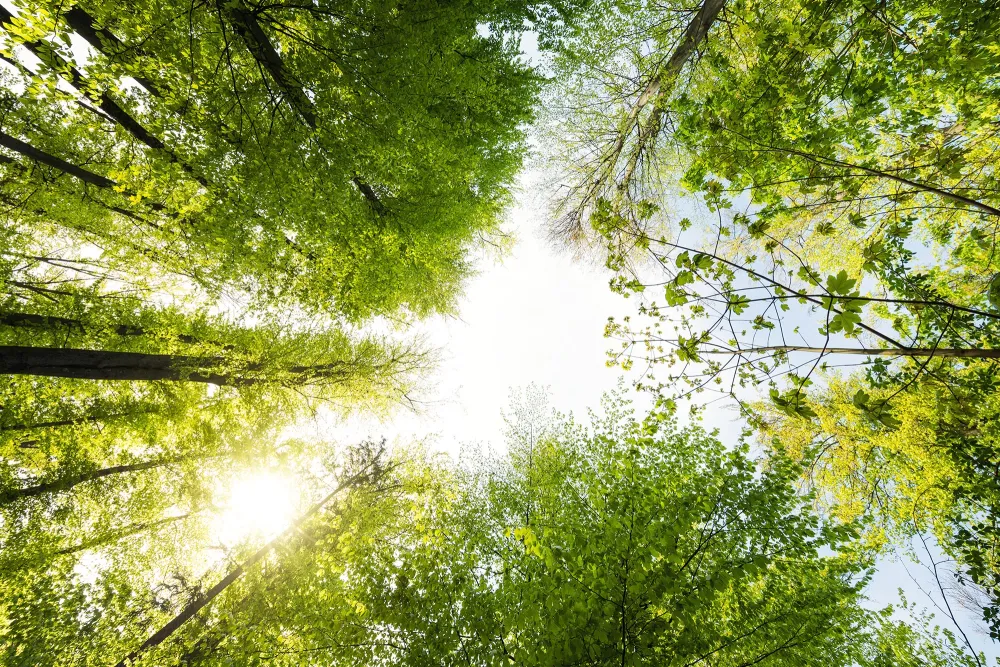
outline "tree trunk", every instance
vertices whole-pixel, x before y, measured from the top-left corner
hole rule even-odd
[[[54,329],[59,327],[84,332],[89,330],[88,325],[81,320],[56,316],[4,311],[0,311],[0,325],[21,328]],[[106,329],[116,335],[125,337],[132,336],[144,336],[150,333],[144,328],[134,325],[121,324]],[[173,334],[169,337],[188,344],[208,343],[225,350],[232,350],[233,346],[205,340],[186,334]]]
[[[34,497],[45,494],[66,491],[82,483],[118,474],[148,470],[173,464],[182,461],[183,457],[118,466],[84,472],[62,478],[49,482],[21,489],[13,489],[0,492],[0,505],[8,504],[20,499]]]
[[[146,381],[161,380],[202,382],[225,386],[247,386],[270,381],[261,364],[246,364],[237,368],[229,368],[225,357],[208,357],[62,348],[46,348],[23,346],[0,346],[0,374],[41,376],[96,380],[117,380]],[[351,371],[349,360],[309,366],[291,366],[277,371],[299,379],[303,383],[319,378],[333,380],[345,379]]]
[[[47,153],[0,131],[0,145],[35,161],[73,176],[86,183],[102,188],[113,188],[116,184],[113,180],[79,167]]]
[[[842,169],[859,171],[868,175],[888,180],[911,187],[918,191],[932,193],[945,199],[971,207],[993,216],[1000,216],[1000,208],[976,200],[933,185],[912,180],[905,177],[877,169],[843,161],[833,158],[822,156],[791,148],[774,146],[756,141],[719,123],[712,123],[713,127],[737,136],[756,147],[747,151],[753,150],[797,156],[819,166],[834,167]]]
[[[73,7],[63,14],[64,19],[70,27],[96,50],[112,60],[116,59],[120,51],[124,51],[126,47],[114,34],[107,30],[99,27],[91,16],[79,7]],[[163,97],[156,85],[149,79],[140,75],[130,74],[131,77],[151,94],[157,97]],[[141,49],[132,50],[138,55],[145,55]]]
[[[261,67],[267,70],[283,94],[288,103],[310,128],[315,129],[317,124],[315,107],[304,91],[302,85],[287,68],[254,15],[241,0],[219,3],[220,7],[227,17],[234,30],[241,38],[248,50]]]
[[[59,348],[47,348],[12,346],[0,346],[0,374],[31,375],[98,380],[135,380],[139,381],[162,380],[181,380],[210,383],[220,385],[251,384],[256,382],[257,378],[241,378],[219,372],[224,366],[224,359],[219,357],[205,357]]]
[[[138,410],[130,412],[125,412],[91,415],[70,419],[31,423],[32,424],[16,424],[0,426],[0,432],[7,431],[21,431],[42,428],[70,426],[93,422],[99,422],[112,420],[139,414],[151,414],[157,410],[151,408],[150,409]]]
[[[133,536],[140,533],[189,518],[191,513],[165,518],[154,521],[136,523],[83,542],[54,552],[54,555],[66,555],[118,541],[123,538]]]
[[[707,351],[699,350],[697,354],[716,354],[739,355],[778,352],[804,352],[820,354],[843,354],[869,356],[910,357],[973,358],[993,359],[1000,358],[1000,349],[940,348],[895,348],[873,349],[833,347],[782,346],[766,346],[735,350],[711,350]]]

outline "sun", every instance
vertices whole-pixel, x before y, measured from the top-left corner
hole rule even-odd
[[[218,515],[214,533],[223,544],[232,545],[249,538],[268,540],[275,537],[290,525],[295,518],[299,497],[296,487],[285,477],[274,473],[260,472],[236,478],[229,486],[222,512]]]

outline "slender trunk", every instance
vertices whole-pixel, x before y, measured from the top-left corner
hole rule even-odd
[[[92,17],[79,7],[73,7],[63,14],[64,19],[70,27],[96,50],[112,60],[116,59],[119,53],[126,50],[125,45],[111,32],[98,26]],[[151,94],[157,97],[163,97],[156,85],[149,79],[140,75],[130,73],[131,77]],[[133,49],[137,55],[145,55],[141,49]]]
[[[0,325],[21,328],[54,329],[60,327],[84,332],[88,331],[88,325],[80,320],[65,317],[25,313],[0,311]],[[121,324],[110,328],[107,330],[119,336],[143,336],[151,334],[146,329],[133,325]],[[226,350],[234,349],[232,345],[226,345],[213,341],[206,341],[194,336],[183,334],[170,334],[170,338],[189,344],[209,343]]]
[[[886,172],[875,169],[841,161],[836,159],[817,156],[793,149],[778,149],[803,158],[822,166],[835,166],[848,169],[857,170],[870,175],[889,180],[912,187],[918,190],[935,194],[943,198],[975,208],[994,216],[1000,216],[1000,209],[978,201],[933,185],[924,183]]]
[[[39,496],[45,494],[67,491],[80,484],[118,474],[149,470],[173,464],[182,461],[183,457],[123,465],[88,471],[65,477],[49,482],[21,489],[12,489],[0,492],[0,505],[8,504],[21,499]]]
[[[749,142],[759,151],[781,153],[800,157],[819,166],[832,167],[858,171],[879,178],[890,180],[897,183],[911,187],[918,191],[931,193],[941,197],[979,210],[994,216],[1000,216],[1000,209],[990,205],[954,192],[939,187],[873,168],[855,164],[786,147],[778,147],[756,141],[719,123],[712,123],[713,127],[719,128],[723,131],[737,136]]]
[[[7,134],[0,131],[0,145],[37,162],[56,169],[75,177],[84,182],[102,188],[112,188],[116,185],[114,181],[105,177],[72,164],[36,148]]]
[[[906,357],[976,358],[991,359],[1000,358],[1000,349],[940,348],[884,348],[876,349],[829,347],[783,346],[767,346],[736,350],[718,350],[698,351],[698,355],[711,354],[740,355],[779,352],[804,352],[820,354],[843,354],[869,356]]]
[[[231,585],[241,578],[246,571],[264,558],[281,543],[296,532],[309,519],[320,511],[345,489],[355,486],[370,478],[367,470],[343,481],[329,494],[311,508],[278,536],[263,546],[243,562],[230,571],[225,577],[203,595],[187,605],[184,609],[152,635],[139,647],[118,663],[115,667],[126,667],[134,662],[136,658],[162,643],[178,630],[182,625],[210,603]]]
[[[154,408],[125,412],[91,415],[70,419],[31,423],[32,424],[16,424],[0,426],[0,432],[7,431],[20,431],[44,428],[68,426],[72,426],[87,423],[108,421],[139,414],[149,414],[155,412]]]
[[[245,364],[238,368],[229,368],[225,357],[205,357],[64,348],[46,348],[23,346],[0,346],[0,374],[41,376],[96,380],[121,380],[144,381],[162,380],[202,382],[225,386],[247,386],[269,381],[261,364]],[[333,380],[346,378],[350,373],[350,361],[344,361],[308,366],[292,366],[278,370],[290,376],[297,377],[304,383],[317,378]]]
[[[241,38],[248,50],[261,67],[267,70],[283,94],[288,103],[310,128],[315,129],[317,124],[315,107],[304,91],[302,85],[288,69],[258,22],[256,17],[241,0],[233,2],[219,2],[220,6],[234,30]]]
[[[615,152],[620,153],[627,137],[631,132],[641,110],[651,102],[655,104],[652,113],[640,129],[638,140],[638,147],[631,157],[621,180],[620,188],[626,187],[638,165],[643,146],[655,134],[662,112],[658,104],[659,100],[669,92],[674,82],[698,47],[706,38],[710,29],[725,5],[726,0],[705,0],[686,28],[681,39],[667,63],[651,80],[629,113],[624,130],[615,141]]]

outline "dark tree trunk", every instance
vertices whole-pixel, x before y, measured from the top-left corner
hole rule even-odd
[[[62,15],[70,27],[95,49],[110,59],[115,60],[119,53],[125,49],[125,45],[111,32],[98,26],[92,17],[79,7],[73,7]],[[158,97],[163,97],[157,86],[149,79],[140,75],[130,74],[130,76],[151,94]],[[143,55],[142,49],[135,50],[137,55]]]
[[[67,476],[53,481],[21,489],[13,489],[0,492],[0,505],[7,504],[21,499],[35,497],[45,494],[67,491],[80,484],[110,476],[125,473],[149,470],[179,462],[184,458],[174,458],[162,460],[124,465],[89,471]]]
[[[202,357],[93,350],[12,346],[0,346],[0,374],[31,375],[98,380],[134,380],[138,381],[167,380],[204,382],[220,385],[242,385],[257,383],[257,378],[239,377],[223,372],[225,359],[218,357]]]
[[[234,2],[219,2],[220,6],[234,30],[240,37],[253,57],[271,76],[290,105],[309,127],[315,129],[317,122],[315,107],[304,91],[302,85],[288,69],[258,22],[256,17],[241,0]]]
[[[75,177],[84,182],[102,188],[112,188],[116,185],[114,181],[105,177],[72,164],[55,156],[51,155],[5,133],[0,132],[0,145],[39,163],[53,168]]]
[[[96,380],[153,381],[158,380],[202,382],[225,386],[247,386],[271,381],[261,364],[245,364],[237,368],[229,367],[226,357],[208,357],[62,348],[49,348],[22,346],[0,346],[0,374],[41,376]],[[310,366],[291,366],[277,371],[304,384],[317,379],[337,381],[348,377],[351,371],[350,362],[332,362]]]

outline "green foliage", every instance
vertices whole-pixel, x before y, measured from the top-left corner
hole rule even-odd
[[[735,399],[754,427],[780,421],[784,433],[804,429],[813,448],[794,447],[807,464],[818,451],[832,464],[814,479],[821,498],[833,499],[847,517],[872,519],[873,531],[888,530],[885,516],[925,529],[928,525],[993,600],[985,613],[996,635],[1000,628],[996,599],[996,444],[989,428],[1000,335],[996,306],[1000,186],[993,163],[1000,144],[997,34],[1000,16],[989,4],[936,0],[916,0],[878,5],[850,0],[827,2],[728,3],[700,34],[689,3],[609,2],[564,39],[556,62],[555,125],[563,140],[552,153],[569,186],[556,209],[555,231],[573,242],[583,239],[605,251],[614,289],[638,297],[640,318],[611,321],[606,332],[622,344],[610,356],[624,367],[649,368],[640,385],[676,400],[714,389]],[[842,384],[822,371],[861,360],[864,367]],[[651,299],[649,285],[663,286],[666,307]],[[942,431],[917,432],[916,413]],[[683,37],[698,34],[697,58]]]
[[[35,229],[37,245],[53,248],[46,235],[69,233],[76,243],[95,244],[117,269],[140,279],[148,271],[184,276],[213,294],[238,288],[261,305],[292,304],[358,319],[405,310],[418,314],[448,309],[468,269],[467,254],[495,231],[523,152],[523,126],[530,120],[540,78],[519,60],[517,46],[522,20],[535,16],[542,28],[570,10],[572,3],[472,3],[444,8],[433,2],[282,4],[227,3],[190,7],[186,4],[87,2],[74,6],[33,0],[20,3],[20,16],[6,23],[4,53],[16,60],[20,42],[50,55],[38,69],[3,70],[7,93],[0,104],[6,133],[38,150],[94,174],[89,183],[41,159],[12,151],[4,165],[4,198],[14,230]],[[67,36],[82,23],[99,32],[84,63]],[[73,78],[78,96],[56,82]],[[477,26],[492,21],[498,29],[482,33]]]

